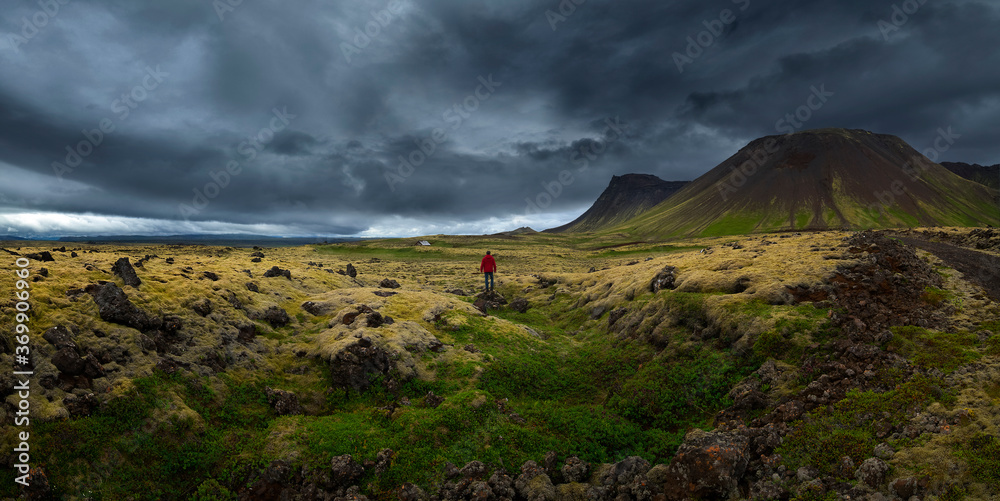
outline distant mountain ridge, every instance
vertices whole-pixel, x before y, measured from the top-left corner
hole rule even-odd
[[[1000,164],[985,166],[977,164],[971,164],[960,162],[941,162],[942,165],[950,171],[965,178],[985,185],[995,189],[1000,189]]]
[[[626,174],[622,176],[613,176],[611,182],[591,207],[575,220],[562,226],[545,230],[550,233],[595,231],[624,222],[655,206],[677,192],[689,183],[689,181],[665,181],[654,175],[642,174]]]
[[[340,243],[361,240],[360,238],[346,237],[275,237],[262,235],[240,234],[221,234],[217,235],[194,234],[190,235],[175,235],[153,236],[137,235],[62,237],[54,240],[41,238],[36,240],[85,243],[125,243],[148,244],[185,245],[202,245],[244,247],[251,247],[256,245],[268,247],[283,247],[329,243]]]

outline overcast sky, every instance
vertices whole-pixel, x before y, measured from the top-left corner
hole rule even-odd
[[[898,135],[920,151],[932,146],[942,128],[960,136],[937,160],[993,164],[1000,160],[1000,2],[943,0],[687,0],[683,1],[521,0],[348,0],[337,2],[314,0],[7,0],[0,15],[0,236],[225,233],[386,236],[449,233],[480,234],[531,226],[538,230],[563,224],[584,212],[616,174],[649,173],[667,180],[693,180],[757,137],[805,128],[846,127]]]

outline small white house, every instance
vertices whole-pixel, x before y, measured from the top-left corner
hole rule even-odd
[[[431,245],[429,241],[423,240],[416,242],[416,245],[421,246],[429,246]]]

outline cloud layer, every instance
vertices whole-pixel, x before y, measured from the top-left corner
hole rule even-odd
[[[962,136],[940,159],[991,164],[1000,162],[1000,5],[984,0],[797,2],[748,0],[653,2],[584,0],[495,2],[459,0],[327,2],[307,0],[291,3],[227,0],[41,0],[3,9],[0,18],[0,222],[10,235],[260,232],[278,235],[403,235],[493,232],[530,224],[538,229],[565,223],[587,208],[613,176],[637,171],[676,181],[694,179],[756,137],[799,128],[850,127],[898,135],[918,149],[929,146],[942,127]],[[802,117],[814,89],[824,89],[826,103]]]

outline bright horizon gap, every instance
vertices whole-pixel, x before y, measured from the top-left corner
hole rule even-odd
[[[576,218],[586,210],[587,205],[576,209],[550,214],[512,215],[465,222],[443,220],[408,218],[400,216],[383,217],[373,222],[368,229],[355,233],[324,232],[317,229],[271,223],[245,224],[220,221],[181,221],[96,214],[78,214],[55,212],[16,212],[0,213],[0,240],[9,237],[39,240],[66,238],[135,236],[140,237],[220,236],[233,235],[259,236],[274,238],[357,238],[366,239],[389,238],[405,238],[435,235],[485,235],[504,232],[526,227],[539,231],[560,226]]]

